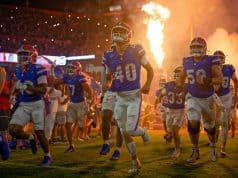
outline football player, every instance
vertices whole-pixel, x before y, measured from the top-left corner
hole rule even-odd
[[[11,109],[10,96],[15,88],[15,83],[13,79],[14,78],[6,77],[6,72],[4,68],[0,67],[0,71],[2,79],[2,86],[3,84],[0,94],[0,154],[2,158],[2,160],[7,160],[9,157],[10,153],[10,149],[8,145],[8,135],[7,137],[8,126],[10,119],[10,111]]]
[[[172,135],[169,134],[167,130],[166,121],[166,111],[167,103],[167,99],[165,95],[161,98],[159,99],[160,94],[163,89],[166,82],[166,80],[165,79],[161,79],[159,85],[160,87],[161,88],[156,91],[156,98],[154,106],[155,110],[157,110],[158,105],[159,107],[160,115],[163,125],[163,127],[165,131],[164,140],[165,138],[166,142],[171,142],[172,140]],[[160,101],[161,99],[161,103]]]
[[[216,131],[215,124],[215,113],[212,106],[213,106],[214,101],[213,97],[214,93],[213,85],[220,85],[222,80],[222,74],[221,69],[219,65],[220,63],[219,59],[215,56],[206,55],[207,46],[205,40],[200,37],[196,37],[191,41],[190,48],[190,52],[191,56],[183,58],[183,69],[184,67],[183,78],[188,78],[187,90],[188,88],[188,93],[186,96],[187,108],[188,126],[188,130],[192,144],[192,153],[187,160],[188,163],[192,163],[199,159],[199,149],[198,145],[199,139],[201,116],[204,124],[205,131],[207,132],[210,142],[211,158],[212,161],[216,161],[216,140],[215,135]]]
[[[215,51],[213,55],[218,57],[220,60],[221,67],[222,69],[223,79],[221,84],[219,88],[216,92],[217,94],[220,98],[225,108],[225,110],[221,113],[223,114],[219,114],[220,117],[218,118],[220,123],[217,127],[218,127],[221,125],[222,130],[221,135],[221,151],[220,153],[222,157],[225,157],[226,155],[226,151],[225,146],[226,148],[226,143],[228,132],[228,121],[231,110],[232,102],[232,96],[230,90],[230,81],[232,80],[234,84],[234,98],[237,94],[238,80],[236,75],[235,72],[235,68],[230,64],[225,64],[225,55],[222,51],[218,50],[216,51]],[[234,100],[234,105],[236,105],[235,101]],[[217,137],[218,139],[218,135],[217,133]]]
[[[85,104],[86,106],[85,97],[85,92],[88,93],[88,97],[92,102],[92,93],[86,77],[81,71],[82,71],[82,67],[80,63],[76,61],[73,61],[68,64],[66,68],[66,72],[63,76],[63,79],[53,79],[53,80],[55,84],[60,84],[65,83],[68,88],[69,93],[70,97],[70,101],[66,115],[66,129],[69,146],[65,151],[65,153],[70,152],[74,152],[75,150],[72,139],[72,130],[71,130],[73,123],[79,125],[79,129],[83,132],[84,125],[85,121]]]
[[[141,167],[140,161],[137,156],[136,146],[132,136],[141,136],[145,144],[149,144],[149,136],[147,130],[139,127],[138,126],[140,114],[141,100],[141,94],[148,94],[153,77],[153,70],[151,66],[147,60],[145,56],[145,52],[141,45],[134,45],[130,44],[132,33],[130,27],[126,24],[120,22],[112,28],[111,35],[112,42],[115,44],[115,50],[106,52],[105,51],[103,60],[106,67],[105,71],[107,76],[113,74],[113,80],[115,87],[115,92],[117,92],[117,99],[114,112],[115,118],[124,138],[125,143],[129,153],[131,157],[131,167],[127,173],[137,173]],[[147,79],[143,87],[140,86],[140,82],[141,66],[146,69],[147,73]]]
[[[101,155],[106,155],[110,150],[110,139],[109,141],[110,130],[112,131],[114,129],[110,129],[112,121],[113,117],[113,114],[115,106],[116,98],[115,85],[113,81],[112,80],[112,76],[108,75],[106,76],[105,70],[106,66],[104,65],[105,60],[103,55],[102,65],[103,64],[102,81],[102,93],[103,97],[102,102],[102,134],[104,142],[104,143],[100,152]],[[116,132],[116,149],[115,149],[113,154],[112,155],[111,160],[118,160],[120,156],[120,151],[123,141],[123,139],[119,128],[116,123],[115,123],[117,131]],[[112,45],[111,51],[115,50]],[[105,78],[108,77],[107,79]]]
[[[173,73],[174,81],[173,81],[166,83],[160,94],[158,98],[160,102],[162,97],[166,96],[167,100],[166,108],[166,123],[168,134],[168,135],[172,135],[174,139],[175,149],[172,155],[172,157],[177,158],[180,156],[180,140],[179,131],[183,121],[184,115],[185,101],[185,97],[186,91],[184,86],[184,82],[181,77],[181,75],[183,71],[183,66],[178,66],[180,67],[176,67]]]
[[[42,66],[38,64],[35,64],[38,54],[37,50],[32,46],[28,44],[23,44],[17,51],[18,62],[20,66],[20,75],[18,75],[18,80],[16,85],[16,89],[20,90],[19,98],[20,102],[19,105],[13,114],[10,122],[9,131],[12,137],[19,139],[29,139],[31,146],[33,155],[37,153],[37,148],[36,137],[37,137],[45,154],[43,161],[38,166],[45,166],[49,165],[52,161],[51,155],[50,154],[48,141],[45,136],[44,129],[44,106],[42,98],[43,95],[46,91],[47,81],[46,77],[47,73],[46,69]],[[32,120],[34,124],[34,129],[35,134],[29,134],[23,131],[23,127]]]

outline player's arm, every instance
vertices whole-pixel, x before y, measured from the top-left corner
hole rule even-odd
[[[238,79],[235,73],[235,71],[232,76],[232,80],[234,84],[234,99],[235,97],[234,102],[234,106],[236,106],[237,100],[236,102],[237,91],[238,83]]]
[[[147,73],[147,78],[145,83],[141,89],[140,92],[146,94],[148,94],[150,89],[151,84],[154,74],[154,73],[153,69],[151,65],[146,58],[146,57],[147,56],[143,55],[140,61],[142,66],[143,66],[143,69],[144,67]]]
[[[212,65],[211,72],[212,75],[211,79],[207,79],[208,84],[210,81],[210,85],[221,85],[223,78],[222,70],[221,69],[220,65]],[[203,82],[206,82],[204,79]]]
[[[105,65],[103,68],[102,75],[101,74],[102,84],[102,94],[103,94],[107,91],[111,84],[112,80],[112,75],[110,69],[109,70],[108,66]]]
[[[88,96],[88,98],[92,101],[93,100],[92,91],[91,87],[89,86],[88,82],[81,82],[81,85],[84,91],[87,92]]]

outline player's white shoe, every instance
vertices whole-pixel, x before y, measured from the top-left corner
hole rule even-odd
[[[138,173],[141,168],[141,164],[138,158],[136,159],[131,161],[131,167],[128,171],[129,174],[134,174]]]
[[[181,153],[180,149],[175,149],[172,155],[173,158],[178,158],[179,157]]]
[[[142,135],[142,138],[145,145],[149,144],[150,142],[150,140],[148,132],[146,128],[144,128],[144,135]]]
[[[197,159],[199,159],[199,149],[195,147],[192,148],[192,153],[188,159],[187,158],[187,163],[192,163],[196,162]]]
[[[226,155],[225,147],[223,145],[221,148],[221,152],[220,153],[221,157],[223,157],[223,159]]]

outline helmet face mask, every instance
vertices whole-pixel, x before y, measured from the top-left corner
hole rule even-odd
[[[112,28],[111,35],[111,39],[113,43],[129,43],[131,39],[132,33],[130,29],[127,25],[123,23],[120,23],[118,24]]]
[[[25,44],[27,45],[23,45],[18,49],[17,54],[18,64],[19,62],[20,66],[24,66],[35,63],[37,59],[38,56],[38,52],[37,51],[33,46],[29,45]]]
[[[68,63],[66,70],[67,73],[71,76],[75,75],[81,71],[82,67],[80,63],[78,62],[73,62],[69,64]]]
[[[216,51],[215,51],[213,55],[218,57],[219,61],[220,59],[220,64],[225,64],[225,54],[222,52],[224,51],[218,50]]]
[[[180,66],[178,67],[176,67],[173,73],[173,77],[175,81],[180,81],[182,72],[183,72],[183,68]]]
[[[206,55],[207,45],[206,47],[206,42],[203,38],[199,37],[194,38],[191,42],[190,47],[190,55],[193,57],[200,57]]]

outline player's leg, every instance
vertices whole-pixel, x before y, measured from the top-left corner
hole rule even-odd
[[[31,144],[32,153],[35,154],[36,154],[37,150],[37,146],[36,137],[34,134],[30,134],[24,131],[24,127],[30,120],[30,113],[25,111],[29,110],[30,112],[31,108],[28,106],[30,105],[20,104],[12,116],[12,118],[9,125],[9,132],[12,137],[18,139],[29,139]]]
[[[173,119],[172,127],[172,131],[174,140],[175,148],[173,155],[173,157],[177,158],[179,157],[181,152],[180,149],[181,140],[180,138],[179,131],[182,125],[183,119],[184,114],[183,109],[179,109],[175,111]]]
[[[48,140],[45,135],[44,128],[44,106],[42,101],[37,101],[39,102],[35,102],[34,105],[32,113],[32,118],[34,125],[35,134],[36,134],[39,141],[41,145],[43,151],[45,155],[43,161],[38,165],[41,166],[47,166],[52,163],[52,159],[49,148],[49,144]]]
[[[232,108],[230,119],[231,119],[231,136],[232,138],[235,137],[235,133],[236,127],[235,128],[236,122],[236,108]]]
[[[70,103],[67,111],[66,114],[66,133],[69,145],[69,146],[65,151],[65,153],[70,152],[74,152],[75,150],[73,143],[72,136],[72,127],[73,123],[75,123],[77,115],[77,111],[74,108],[74,106],[71,102],[71,105]]]
[[[207,132],[210,143],[210,149],[211,157],[211,161],[216,161],[216,132],[215,117],[215,113],[214,109],[209,107],[209,103],[206,104],[204,101],[203,106],[203,116],[204,130]]]
[[[127,101],[127,107],[125,111],[123,112],[126,112],[126,132],[123,133],[125,139],[125,143],[129,152],[131,156],[131,167],[128,172],[131,173],[135,173],[139,171],[141,167],[141,164],[138,158],[136,151],[136,145],[132,138],[134,136],[141,136],[144,142],[144,144],[148,144],[150,142],[148,133],[146,129],[138,127],[139,119],[140,115],[141,105],[142,100],[140,96],[130,96],[130,98],[129,99],[125,98]]]
[[[8,144],[8,140],[7,133],[10,117],[10,111],[6,110],[0,110],[0,152],[2,159],[3,160],[7,160],[9,158],[10,154],[10,149]]]
[[[83,134],[85,134],[86,124],[85,126],[86,122],[86,117],[85,113],[86,113],[84,102],[80,102],[82,103],[76,104],[78,105],[77,109],[77,113],[75,114],[77,114],[76,118],[77,116],[78,125],[79,137],[85,139],[85,135]]]
[[[188,100],[187,98],[187,117],[188,121],[187,125],[189,134],[190,140],[192,144],[192,152],[190,156],[187,160],[188,163],[192,163],[199,159],[199,149],[198,145],[199,139],[200,128],[201,110],[199,104],[194,97],[190,96]]]
[[[50,140],[52,133],[52,132],[55,122],[56,113],[54,112],[50,112],[47,116],[45,120],[45,134],[47,139]]]
[[[229,117],[231,110],[232,102],[232,98],[230,94],[226,95],[221,97],[223,98],[221,98],[223,102],[225,109],[225,110],[222,115],[221,120],[221,126],[222,130],[221,135],[221,156],[224,157],[226,156],[226,143],[228,135],[228,127]]]
[[[121,149],[123,142],[123,137],[121,133],[120,129],[117,124],[116,122],[116,128],[117,126],[116,131],[116,147],[110,159],[111,160],[118,160],[120,157]]]
[[[171,111],[167,111],[166,114],[165,123],[166,121],[166,129],[167,133],[164,137],[168,143],[172,141],[173,135],[172,125],[173,123],[173,115],[174,115]]]
[[[102,131],[102,137],[104,142],[100,151],[101,156],[102,155],[106,155],[110,150],[110,139],[109,139],[111,124],[112,118],[115,105],[115,101],[116,97],[115,93],[108,91],[104,94],[104,95],[102,103],[102,125],[101,123]]]
[[[134,96],[129,96],[131,97],[129,100],[127,110],[127,115],[126,128],[126,132],[131,136],[141,136],[143,140],[144,144],[149,144],[150,141],[149,136],[149,135],[146,128],[142,128],[138,126],[140,115],[141,108],[141,104],[142,100],[140,96],[136,96],[132,95]]]

